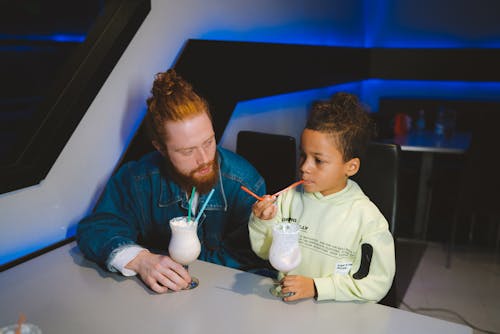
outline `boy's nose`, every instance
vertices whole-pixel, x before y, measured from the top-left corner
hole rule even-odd
[[[300,165],[300,166],[299,170],[303,173],[308,173],[310,169],[309,168],[310,164],[308,162],[306,158]]]

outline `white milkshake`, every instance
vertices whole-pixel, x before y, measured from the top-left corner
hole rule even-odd
[[[270,248],[269,261],[274,268],[286,275],[289,272],[294,269],[300,264],[301,258],[301,254],[299,246],[299,233],[300,229],[298,224],[285,222],[278,223],[273,226],[273,240]],[[280,298],[287,297],[293,295],[293,292],[283,293],[280,285],[275,285],[270,290],[271,294]]]
[[[271,245],[269,258],[270,262],[274,268],[284,273],[287,273],[297,267],[300,263],[301,259],[301,255],[298,241],[299,237],[299,224],[283,222],[282,223],[278,223],[273,226],[273,240]]]
[[[186,266],[196,260],[200,253],[201,247],[197,234],[197,222],[192,220],[188,222],[187,217],[175,217],[169,221],[172,233],[172,234],[168,249],[170,257],[177,262]]]

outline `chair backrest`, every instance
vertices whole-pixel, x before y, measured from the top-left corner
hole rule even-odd
[[[371,142],[368,147],[366,153],[361,162],[360,169],[357,174],[351,178],[359,184],[363,191],[379,209],[389,223],[390,229],[393,235],[396,233],[396,220],[398,192],[399,166],[399,162],[401,149],[399,145],[390,143]]]
[[[294,182],[297,176],[296,163],[296,143],[295,138],[287,135],[282,135],[250,131],[239,131],[237,138],[237,142],[236,153],[242,156],[246,159],[256,168],[266,181],[267,193],[272,194],[284,188]]]
[[[396,144],[387,143],[371,142],[368,147],[365,156],[361,161],[360,169],[356,175],[352,177],[360,186],[364,192],[379,209],[389,223],[389,227],[395,239],[398,190],[400,146]],[[397,287],[397,271],[392,285],[386,296],[378,303],[392,307],[399,307],[400,302],[399,293]]]

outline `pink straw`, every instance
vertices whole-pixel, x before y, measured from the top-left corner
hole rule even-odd
[[[241,186],[241,189],[249,194],[258,200],[261,201],[263,200],[263,198],[257,195],[250,190],[244,186]]]
[[[283,189],[272,195],[273,196],[277,197],[278,196],[284,192],[289,190],[305,182],[303,181],[305,180],[300,180]],[[260,201],[264,200],[264,198],[257,195],[250,190],[244,186],[241,186],[241,189],[249,194],[255,198]]]
[[[279,191],[272,196],[278,197],[276,196],[278,196],[282,193],[295,187],[305,182],[303,181],[305,180],[301,180],[299,181],[298,181],[292,184],[284,189],[280,191]]]

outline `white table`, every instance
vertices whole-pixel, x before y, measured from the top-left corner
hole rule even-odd
[[[394,137],[391,141],[400,145],[402,151],[422,152],[422,156],[417,199],[416,213],[414,229],[414,235],[419,238],[424,239],[426,238],[428,218],[428,211],[430,199],[428,195],[429,189],[429,180],[432,173],[434,154],[464,154],[468,148],[470,143],[471,137],[471,133],[456,133],[450,138],[445,138],[442,136],[437,136],[433,131],[425,131],[423,132],[412,132],[407,135]]]
[[[271,279],[201,261],[194,262],[190,267],[192,274],[200,279],[200,286],[193,290],[158,295],[146,288],[139,279],[122,277],[117,274],[109,273],[83,258],[74,242],[0,273],[0,326],[15,323],[20,312],[26,313],[28,322],[38,325],[45,334],[114,333],[180,333],[184,334],[197,333],[291,333],[328,332],[347,333],[472,333],[471,329],[465,326],[376,304],[367,304],[328,302],[321,303],[310,300],[287,304],[271,296],[268,291]]]

